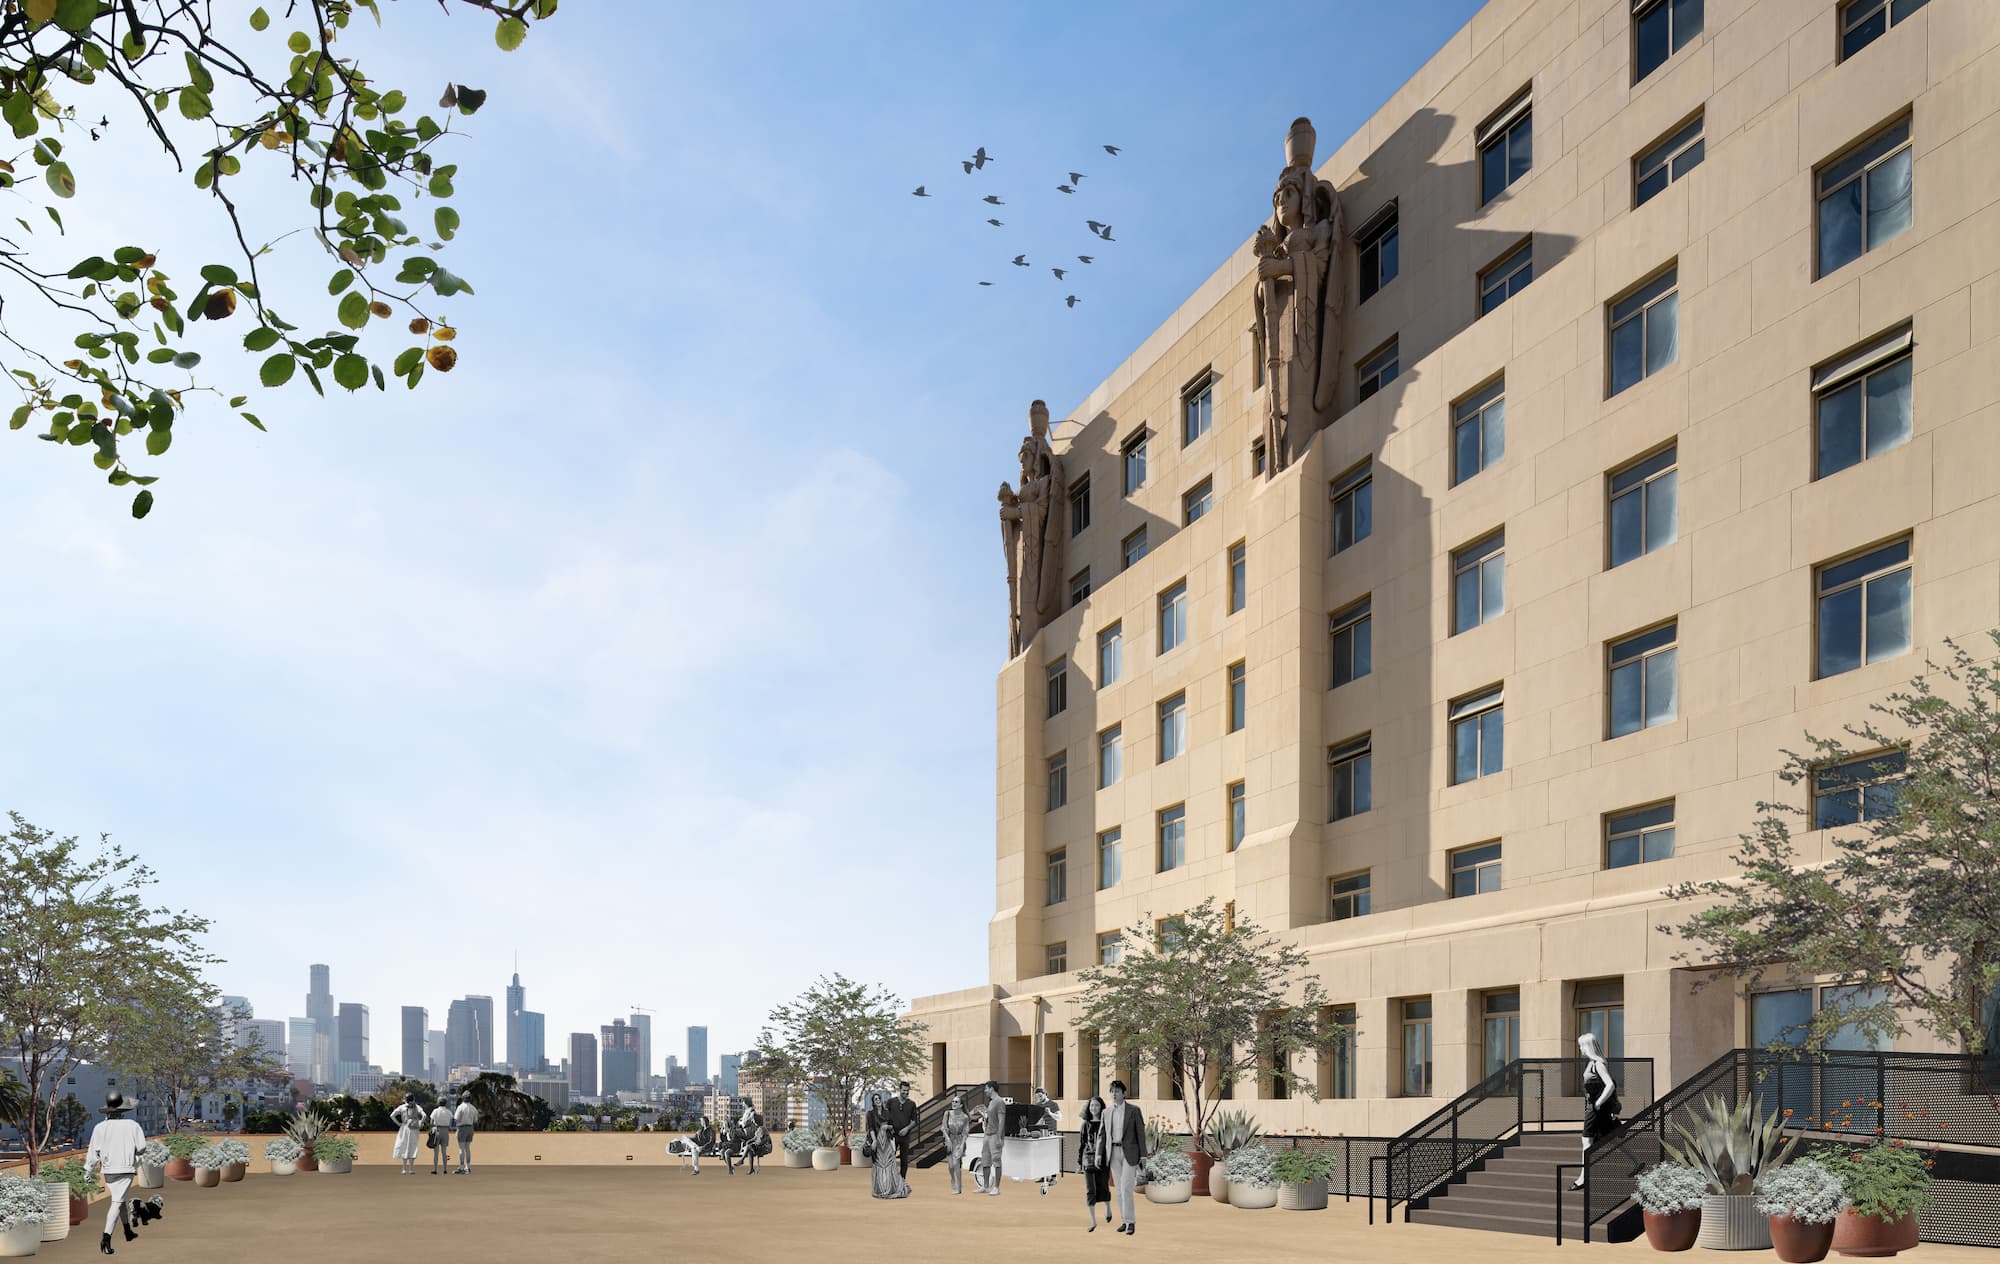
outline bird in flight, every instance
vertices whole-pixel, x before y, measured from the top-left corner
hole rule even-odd
[[[1083,173],[1073,172],[1069,172],[1069,180],[1072,185],[1079,184],[1084,177]]]
[[[1109,241],[1113,240],[1110,235],[1112,226],[1092,220],[1086,220],[1089,230],[1104,240]]]
[[[962,165],[966,174],[972,174],[975,165],[969,160],[963,160]]]
[[[1073,194],[1076,190],[1074,186],[1070,184],[1062,184],[1057,186],[1057,190],[1069,194]]]
[[[986,203],[994,205],[1004,205],[1004,201],[997,196],[989,194],[982,199]]]
[[[1065,269],[1052,267],[1051,270],[1059,280],[1064,278],[1065,274]]]
[[[990,286],[994,283],[990,282],[992,281],[980,280],[977,285],[984,287]]]
[[[987,162],[993,161],[981,145],[975,152],[971,161],[971,168],[982,169]]]
[[[1019,266],[1024,267],[1031,266],[1026,259],[1025,253],[1014,257],[1011,262],[1015,266]]]
[[[1066,297],[1066,306],[1072,308],[1081,300],[1073,294]]]
[[[993,226],[1002,226],[1003,222],[994,218],[989,218],[986,222]]]
[[[1082,263],[1089,264],[1093,262],[1093,256],[1079,255],[1075,257]]]
[[[913,195],[919,197],[927,197],[931,196],[926,191],[925,186],[920,185],[913,191]]]
[[[1108,153],[1113,156],[1117,156],[1120,151],[1120,147],[1114,145],[1106,144],[1101,147]]]

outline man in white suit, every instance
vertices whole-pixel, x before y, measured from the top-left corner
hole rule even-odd
[[[1120,1222],[1118,1232],[1132,1236],[1136,1232],[1134,1195],[1145,1156],[1144,1119],[1139,1109],[1126,1101],[1126,1086],[1122,1080],[1113,1080],[1109,1087],[1110,1103],[1105,1116],[1105,1134],[1111,1162],[1111,1179],[1115,1186]]]

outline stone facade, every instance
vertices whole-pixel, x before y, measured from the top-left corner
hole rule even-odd
[[[1258,243],[1252,238],[1077,408],[1057,453],[1070,488],[1089,478],[1088,525],[1065,539],[1066,569],[1089,589],[1024,643],[997,680],[996,903],[987,986],[915,1000],[934,1050],[929,1087],[992,1078],[1048,1084],[1073,1113],[1091,1050],[1071,1025],[1078,968],[1095,961],[1097,936],[1216,897],[1304,947],[1332,997],[1356,1011],[1351,1098],[1273,1101],[1235,1090],[1266,1126],[1393,1135],[1480,1078],[1486,994],[1517,992],[1520,1056],[1571,1056],[1584,1006],[1618,1007],[1626,1056],[1653,1058],[1662,1088],[1751,1036],[1751,1002],[1676,967],[1665,885],[1722,874],[1759,801],[1801,797],[1774,773],[1807,732],[1837,736],[1954,639],[1978,653],[2000,613],[2000,213],[2000,31],[1982,5],[1932,2],[1842,60],[1839,7],[1827,0],[1709,1],[1706,26],[1637,83],[1631,0],[1493,0],[1317,170],[1345,207],[1344,324],[1336,419],[1275,474],[1256,450],[1270,411],[1257,354]],[[1816,667],[1815,607],[1824,566],[1902,540],[1910,545],[1910,651],[1834,674]],[[1835,473],[1816,478],[1815,389],[1845,356],[1910,331],[1910,437]],[[1850,150],[1908,119],[1914,211],[1907,228],[1833,268],[1820,264],[1819,183]],[[1677,699],[1654,725],[1612,737],[1611,646],[1672,622]],[[1612,566],[1614,478],[1671,448],[1677,509],[1657,546]],[[1499,687],[1504,703],[1498,769],[1455,785],[1451,707]],[[1611,352],[1613,320],[1671,290],[1678,320],[1633,386]],[[1497,383],[1504,398],[1504,452],[1473,472],[1454,471],[1454,413]],[[1484,621],[1457,632],[1456,563],[1501,531],[1504,598]],[[1671,856],[1609,868],[1610,816],[1671,802]],[[1704,158],[1637,205],[1641,160],[1699,116]],[[1369,600],[1371,669],[1334,688],[1332,617]],[[1370,808],[1335,821],[1332,750],[1368,737]],[[1335,492],[1367,463],[1373,505],[1369,536],[1335,552]],[[1405,1092],[1403,1002],[1431,1006],[1429,1095]],[[1452,899],[1454,854],[1498,842],[1499,889]],[[1399,270],[1365,297],[1362,258],[1394,200]],[[1526,118],[1533,156],[1504,192],[1483,153]],[[1332,920],[1329,881],[1367,873],[1368,915]],[[1161,702],[1185,695],[1186,751],[1161,760]],[[1160,814],[1181,809],[1185,859],[1161,871]],[[1121,830],[1119,880],[1099,890],[1098,841]],[[1119,779],[1100,790],[1100,735],[1121,734]],[[1122,629],[1119,679],[1100,678],[1100,634]],[[1533,283],[1506,288],[1504,261],[1526,242]],[[1231,667],[1243,664],[1244,724],[1229,732]],[[1144,483],[1126,491],[1126,448],[1144,435]],[[1231,788],[1242,785],[1245,837],[1230,847]],[[1190,438],[1184,414],[1206,389],[1208,430]],[[1050,903],[1049,853],[1065,852],[1062,898]],[[1149,1070],[1134,1095],[1151,1112],[1165,1089]],[[1067,793],[1051,808],[1051,759],[1060,753]],[[1064,664],[1062,709],[1050,716],[1050,670]],[[1232,550],[1241,545],[1245,579],[1233,612]],[[1162,618],[1186,631],[1163,652]],[[1394,339],[1395,378],[1375,373]],[[1144,556],[1122,565],[1142,529]]]

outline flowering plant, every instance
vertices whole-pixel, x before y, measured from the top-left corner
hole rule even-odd
[[[1802,1224],[1824,1224],[1832,1222],[1848,1204],[1841,1175],[1812,1158],[1806,1158],[1760,1175],[1756,1182],[1757,1210],[1766,1216],[1783,1216]]]
[[[1701,1208],[1709,1189],[1709,1180],[1703,1173],[1688,1165],[1675,1162],[1661,1162],[1639,1175],[1636,1181],[1636,1193],[1643,1210],[1656,1215],[1667,1215]]]
[[[1829,1145],[1815,1149],[1813,1159],[1839,1174],[1853,1213],[1893,1222],[1930,1206],[1933,1199],[1930,1165],[1921,1151],[1896,1139],[1849,1151]]]
[[[265,1157],[268,1161],[283,1163],[295,1163],[303,1153],[303,1148],[297,1141],[285,1136],[279,1136],[267,1142],[265,1148]]]
[[[46,1223],[49,1213],[49,1202],[42,1182],[11,1175],[0,1175],[0,1231],[10,1230],[27,1223],[41,1225]]]

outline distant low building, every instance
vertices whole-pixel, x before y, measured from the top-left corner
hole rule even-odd
[[[572,1099],[567,1077],[549,1074],[534,1074],[522,1078],[518,1085],[520,1091],[543,1101],[555,1112],[559,1114],[566,1109]]]

